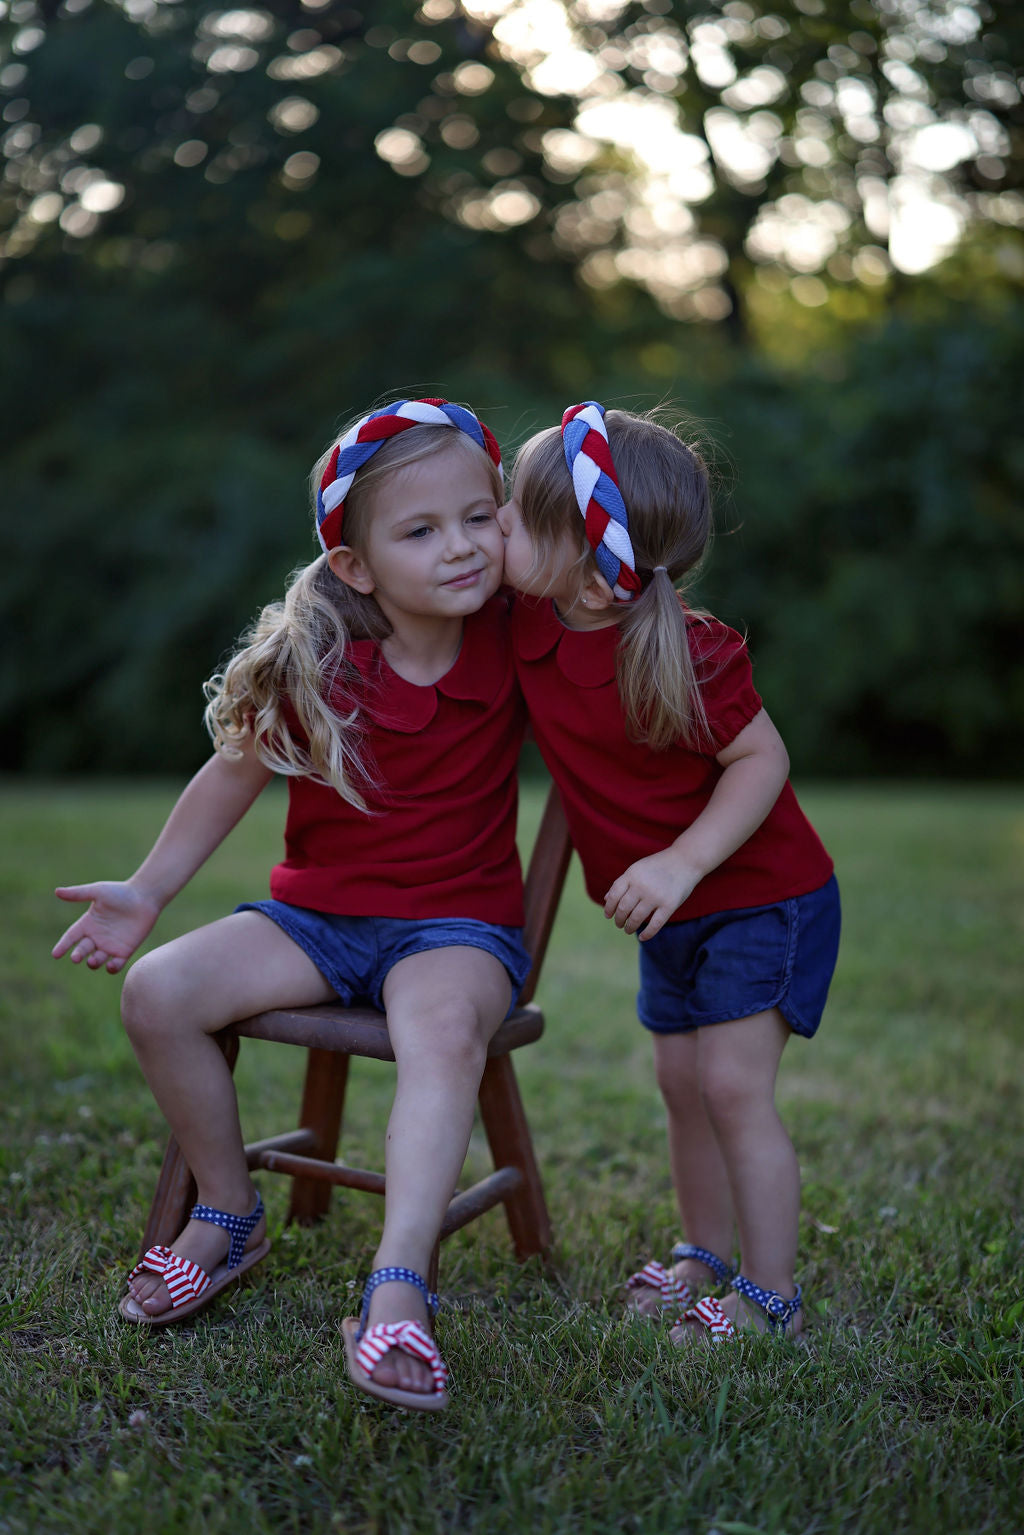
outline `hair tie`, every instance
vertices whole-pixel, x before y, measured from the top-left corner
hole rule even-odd
[[[651,574],[655,574],[660,571],[663,571],[667,573],[667,568],[664,564],[654,566]]]
[[[619,601],[631,601],[641,591],[641,582],[635,571],[635,557],[629,536],[627,512],[617,481],[604,420],[605,408],[594,400],[572,406],[564,412],[562,423],[563,448],[580,511],[584,518],[586,535],[600,570]]]
[[[334,447],[323,474],[316,498],[317,534],[325,553],[340,544],[344,504],[356,474],[383,445],[404,430],[416,425],[428,424],[454,427],[465,433],[483,449],[501,473],[500,449],[492,433],[469,409],[441,399],[424,398],[398,401],[370,413],[357,422]]]

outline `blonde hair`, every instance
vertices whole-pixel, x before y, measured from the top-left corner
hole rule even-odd
[[[283,600],[268,604],[241,638],[238,649],[223,670],[203,684],[207,701],[203,718],[217,751],[236,756],[243,742],[252,739],[258,758],[273,771],[288,776],[306,776],[333,787],[344,800],[366,811],[365,793],[373,784],[373,769],[366,757],[364,720],[357,700],[366,688],[347,655],[352,640],[369,639],[380,643],[393,631],[375,599],[355,591],[333,573],[326,553],[294,572]],[[504,493],[499,472],[485,452],[458,428],[426,424],[408,428],[379,449],[355,479],[345,500],[344,529],[346,546],[364,554],[377,496],[389,475],[449,447],[480,456],[487,465],[499,503]],[[339,713],[332,699],[338,682],[352,684],[352,707]],[[310,473],[312,502],[333,447],[332,443]],[[305,740],[295,738],[285,704],[289,703]]]
[[[627,510],[629,532],[643,589],[632,602],[615,604],[620,636],[617,652],[617,682],[630,733],[659,751],[679,740],[697,750],[709,746],[711,737],[687,637],[688,619],[702,621],[707,615],[681,605],[677,584],[694,578],[710,545],[712,526],[709,468],[700,452],[651,416],[609,409],[604,418],[616,474]],[[535,568],[542,569],[568,537],[579,554],[575,565],[580,593],[588,577],[598,572],[565,460],[560,429],[556,427],[540,432],[526,442],[517,454],[512,473],[513,490],[535,548]]]

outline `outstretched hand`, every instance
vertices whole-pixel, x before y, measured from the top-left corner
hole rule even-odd
[[[701,876],[674,848],[668,848],[633,863],[609,888],[604,902],[604,914],[627,933],[638,933],[641,942],[654,937],[691,893]]]
[[[93,970],[104,968],[111,974],[117,973],[148,935],[160,914],[160,908],[128,882],[103,881],[91,884],[57,888],[55,893],[60,899],[70,902],[90,902],[89,909],[67,929],[52,950],[53,958],[59,958],[68,953],[73,963],[85,962]]]

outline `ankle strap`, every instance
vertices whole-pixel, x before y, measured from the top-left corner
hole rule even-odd
[[[731,1280],[735,1271],[728,1263],[709,1250],[688,1243],[681,1243],[672,1248],[671,1259],[678,1261],[689,1259],[694,1259],[701,1262],[712,1271],[718,1281],[723,1284]]]
[[[204,1221],[218,1226],[228,1231],[230,1239],[226,1265],[229,1270],[238,1267],[244,1257],[246,1242],[264,1213],[262,1198],[258,1194],[254,1210],[248,1216],[239,1216],[201,1204],[194,1205],[190,1213],[190,1218]]]
[[[802,1297],[802,1288],[797,1284],[795,1296],[787,1300],[777,1291],[763,1289],[741,1274],[736,1274],[731,1281],[733,1288],[741,1295],[755,1304],[764,1311],[769,1329],[772,1333],[783,1331],[795,1314],[801,1309]]]
[[[383,1284],[396,1281],[411,1285],[420,1291],[424,1299],[430,1316],[435,1315],[440,1303],[438,1294],[430,1292],[423,1277],[409,1268],[398,1266],[386,1266],[371,1272],[365,1283],[357,1339],[362,1337],[368,1315],[370,1299],[376,1288]]]

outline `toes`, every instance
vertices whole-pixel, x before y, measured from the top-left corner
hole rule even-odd
[[[417,1392],[429,1393],[432,1389],[432,1377],[423,1364],[398,1350],[392,1348],[373,1371],[373,1380],[381,1386]]]
[[[631,1291],[627,1303],[627,1308],[644,1317],[652,1317],[658,1315],[661,1305],[660,1295],[652,1287],[644,1286]]]

